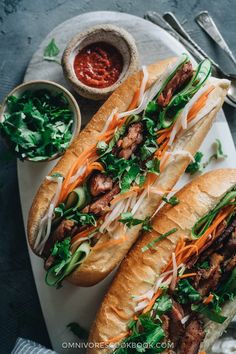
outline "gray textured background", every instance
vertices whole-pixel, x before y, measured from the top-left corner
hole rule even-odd
[[[163,13],[167,11],[173,11],[196,41],[228,71],[236,73],[236,69],[217,46],[215,46],[194,22],[195,15],[202,10],[209,10],[236,56],[236,0],[114,0],[4,0],[0,0],[0,101],[15,86],[21,82],[28,63],[32,55],[46,34],[63,21],[85,12],[100,10],[110,10],[131,13],[142,17],[147,10],[153,10]],[[6,354],[10,352],[18,336],[28,337],[50,347],[50,343],[42,316],[33,279],[27,251],[19,200],[16,170],[16,161],[8,153],[2,141],[0,141],[0,259],[0,354]],[[236,110],[226,105],[224,110],[236,144]]]

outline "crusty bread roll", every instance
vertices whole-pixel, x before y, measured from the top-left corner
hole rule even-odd
[[[145,293],[150,290],[155,279],[161,274],[171,257],[181,236],[184,236],[185,240],[191,239],[191,230],[193,226],[198,220],[209,212],[221,200],[225,193],[236,185],[236,169],[220,169],[205,174],[195,179],[179,191],[176,195],[180,201],[179,205],[173,206],[166,204],[156,215],[153,219],[153,230],[142,235],[123,261],[120,266],[111,286],[102,303],[91,329],[89,342],[100,343],[126,332],[128,323],[135,316],[135,301],[132,295],[140,295]],[[201,345],[200,350],[206,351],[223,332],[236,313],[236,299],[227,303],[223,309],[222,315],[229,316],[227,320],[221,325],[210,321],[206,321],[205,326],[206,335],[204,341]],[[142,252],[141,249],[162,234],[166,233],[173,228],[178,228],[176,232],[157,243],[155,251]],[[112,351],[108,349],[99,349],[94,347],[88,350],[89,354],[107,353]],[[116,309],[120,310],[126,315],[122,319],[115,311]]]
[[[191,159],[190,156],[196,153],[209,130],[215,118],[216,114],[222,106],[228,87],[228,82],[221,80],[216,80],[212,78],[215,89],[209,94],[206,105],[207,107],[218,98],[218,104],[190,129],[186,131],[172,143],[171,151],[184,150],[190,153],[191,155],[177,155],[169,160],[160,176],[155,183],[155,187],[164,191],[172,189],[175,184],[184,172]],[[51,173],[58,172],[65,177],[71,166],[85,149],[94,143],[102,130],[107,118],[116,106],[119,112],[125,112],[130,104],[134,94],[140,86],[143,76],[144,75],[140,72],[131,77],[115,91],[94,116],[87,126],[78,136],[71,146],[53,169]],[[100,238],[96,245],[92,248],[90,253],[84,262],[67,277],[70,282],[76,285],[85,286],[90,286],[96,284],[107,276],[121,261],[138,237],[141,226],[139,225],[127,230],[126,241],[122,243],[106,247],[106,249],[98,247],[100,244],[110,239],[109,233],[104,233]],[[38,191],[35,197],[29,214],[28,223],[28,237],[29,243],[33,251],[37,253],[34,249],[34,243],[39,227],[39,223],[47,210],[56,190],[56,183],[45,179]],[[161,201],[161,196],[151,194],[143,200],[142,207],[136,214],[136,217],[142,219],[153,214]],[[171,58],[148,66],[149,77],[147,87],[149,87],[156,81],[167,65],[173,62],[176,58]]]

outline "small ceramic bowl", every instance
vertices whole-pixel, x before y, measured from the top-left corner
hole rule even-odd
[[[8,97],[13,95],[17,97],[21,96],[25,91],[30,91],[35,92],[42,89],[45,89],[49,91],[53,94],[57,94],[62,93],[67,100],[69,104],[68,108],[72,111],[73,115],[72,136],[67,148],[70,146],[72,142],[79,132],[81,127],[81,116],[79,107],[75,99],[71,93],[66,89],[62,86],[54,82],[45,80],[36,80],[34,81],[30,81],[22,84],[13,89],[5,98],[1,106],[0,111],[0,122],[4,121],[3,120],[3,115],[8,112],[8,107],[7,103]],[[37,162],[46,161],[50,161],[56,159],[64,153],[59,151],[49,158],[37,161]],[[8,139],[4,137],[4,139],[9,147],[10,145]],[[24,160],[33,161],[29,158],[25,156]]]
[[[62,60],[62,64],[64,75],[75,91],[84,97],[95,100],[100,100],[105,99],[123,82],[127,79],[127,77],[139,69],[139,57],[134,38],[125,30],[116,26],[108,24],[101,25],[95,26],[73,37],[67,46],[63,54]],[[74,61],[76,56],[82,49],[91,44],[99,42],[104,42],[110,44],[118,50],[123,59],[123,69],[117,81],[109,87],[101,88],[96,88],[86,85],[79,80],[76,75],[74,69]]]

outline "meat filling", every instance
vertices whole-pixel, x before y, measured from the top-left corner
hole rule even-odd
[[[178,344],[184,332],[184,327],[181,321],[183,319],[184,315],[184,310],[182,306],[178,303],[176,301],[172,300],[172,309],[169,316],[170,316],[169,336],[175,347],[177,347]]]
[[[180,342],[179,350],[179,354],[197,354],[201,343],[204,339],[205,335],[201,322],[196,318],[197,319],[192,319],[187,326],[181,341]]]
[[[95,173],[91,178],[89,182],[90,192],[93,197],[96,197],[107,192],[111,191],[113,184],[112,178],[101,173]]]
[[[131,125],[130,126],[127,133],[125,137],[121,138],[117,143],[117,147],[121,149],[118,155],[120,158],[129,159],[134,151],[137,149],[138,145],[142,143],[143,139],[143,124],[140,122]]]
[[[201,265],[203,261],[207,260],[209,267],[199,268],[199,266],[191,268],[188,272],[192,272],[197,273],[190,281],[192,285],[200,294],[203,298],[207,296],[218,288],[219,284],[223,282],[225,278],[236,266],[236,215],[231,221],[229,226],[224,222],[220,224],[217,233],[217,240],[211,242],[201,255],[197,262],[198,265]],[[189,314],[190,309],[188,304],[182,306],[174,300],[172,298],[172,309],[163,320],[163,328],[166,334],[166,338],[170,339],[174,345],[174,349],[180,354],[197,354],[201,343],[205,336],[203,325],[198,317],[194,313],[190,313],[190,317],[186,325],[182,324],[182,320],[185,314]],[[196,263],[195,259],[194,264]]]
[[[97,200],[85,208],[83,210],[84,213],[92,213],[100,216],[104,214],[108,211],[109,211],[109,207],[110,203],[114,196],[118,194],[120,192],[120,188],[118,184],[116,184],[112,189],[111,191],[102,196]]]
[[[167,106],[171,100],[175,92],[178,90],[185,84],[190,80],[193,74],[193,70],[191,62],[187,62],[178,70],[174,76],[168,83],[161,94],[159,96],[157,101],[159,106],[163,108]]]

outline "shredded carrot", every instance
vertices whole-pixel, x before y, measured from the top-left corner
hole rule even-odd
[[[202,351],[197,354],[208,354],[204,351]]]
[[[78,240],[81,238],[88,236],[90,232],[94,231],[96,228],[97,227],[93,226],[91,227],[90,227],[80,232],[74,236],[73,237],[71,241],[72,245],[73,244]]]
[[[138,318],[135,314],[133,318],[136,322],[138,319]]]
[[[165,132],[170,132],[172,129],[172,125],[171,127],[160,130],[158,130],[158,134],[167,133]]]
[[[195,244],[200,250],[204,245],[205,243],[208,238],[208,236],[212,234],[212,233],[223,220],[231,213],[234,208],[234,206],[228,206],[220,211],[220,212],[216,217],[212,224],[205,232],[195,243]]]
[[[150,311],[152,308],[154,304],[158,297],[160,297],[160,296],[162,293],[162,289],[159,289],[155,295],[153,297],[149,303],[145,308],[143,311],[143,315],[144,314]]]
[[[116,307],[111,305],[110,307],[121,319],[125,320],[129,320],[130,318],[130,316],[129,316],[122,310],[117,309]]]
[[[206,92],[204,92],[194,104],[190,110],[188,114],[188,122],[190,122],[197,114],[200,110],[206,103],[208,97],[210,93],[214,88],[213,84],[212,86],[210,86]]]
[[[189,274],[184,274],[178,277],[180,279],[188,278],[189,277],[193,277],[197,275],[197,273],[187,273]]]
[[[147,175],[145,182],[143,187],[145,188],[153,184],[155,181],[157,177],[158,176],[154,173],[149,172]]]
[[[170,132],[164,132],[166,133],[162,133],[157,139],[157,143],[160,144],[166,139],[170,136]]]
[[[128,110],[132,110],[132,109],[136,108],[140,94],[140,89],[138,89],[134,94],[133,98],[128,108]]]
[[[209,296],[208,297],[204,299],[203,304],[207,305],[208,304],[213,300],[214,296],[213,294],[209,294]]]
[[[115,343],[122,339],[126,337],[130,334],[130,331],[128,331],[126,332],[121,334],[117,336],[101,342],[99,343],[104,344]]]
[[[64,190],[63,197],[65,196],[65,197],[79,185],[84,179],[85,178],[94,170],[104,171],[104,168],[102,164],[98,162],[95,161],[87,165],[86,171],[85,171],[83,175],[82,175],[73,183],[66,189]]]
[[[127,198],[133,194],[141,191],[143,189],[138,186],[132,186],[130,190],[122,194],[118,194],[111,202],[111,205],[115,204],[115,203],[119,202],[119,201]]]

